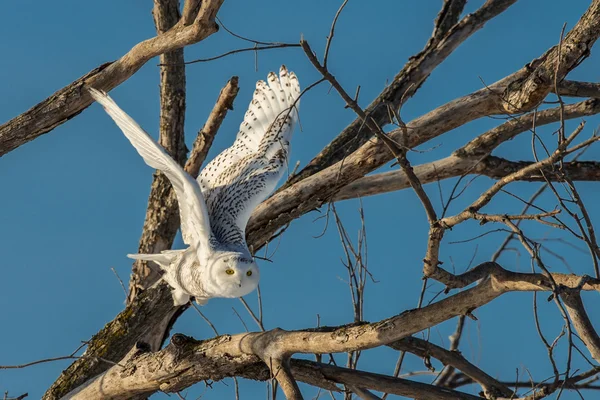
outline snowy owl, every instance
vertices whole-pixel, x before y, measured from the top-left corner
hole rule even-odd
[[[210,298],[219,297],[232,298],[244,296],[256,289],[259,279],[259,270],[248,248],[245,238],[245,229],[252,212],[275,188],[279,180],[286,172],[289,144],[294,126],[298,119],[300,89],[297,77],[282,65],[279,78],[272,72],[268,74],[268,84],[263,81],[258,81],[250,104],[233,145],[222,152],[205,167],[196,180],[171,158],[161,146],[153,139],[106,94],[93,88],[89,89],[91,96],[100,104],[119,127],[148,165],[163,172],[171,182],[178,199],[183,240],[188,247],[182,250],[168,250],[158,254],[129,254],[130,258],[156,262],[165,272],[163,278],[171,287],[175,305],[186,304],[192,295],[199,304],[205,304]]]

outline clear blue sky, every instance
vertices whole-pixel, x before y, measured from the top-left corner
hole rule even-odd
[[[123,309],[124,294],[110,267],[114,267],[123,279],[128,279],[131,263],[124,255],[136,251],[153,174],[98,105],[94,105],[72,120],[0,159],[0,240],[3,257],[3,276],[0,294],[0,364],[17,364],[43,358],[67,355]],[[0,68],[0,122],[6,122],[98,65],[116,59],[140,41],[154,35],[150,1],[45,2],[26,0],[3,3],[0,50],[4,56]],[[469,93],[518,69],[558,41],[562,24],[572,27],[590,2],[585,0],[521,1],[473,36],[439,67],[401,112],[406,122],[462,94]],[[323,325],[345,324],[353,317],[337,232],[332,225],[321,238],[325,220],[314,220],[321,214],[311,213],[294,222],[282,238],[271,263],[260,263],[266,327],[292,329],[315,326],[318,314]],[[428,41],[441,1],[380,1],[372,2],[351,1],[341,17],[331,52],[330,68],[350,93],[361,84],[361,105],[366,106],[405,63]],[[364,199],[369,245],[369,268],[378,282],[366,285],[366,320],[375,321],[415,307],[421,287],[421,272],[428,227],[420,204],[411,190]],[[468,321],[461,348],[463,354],[491,374],[505,380],[514,380],[515,369],[530,371],[535,379],[545,379],[552,373],[543,347],[534,330],[530,294],[509,294],[477,311],[478,322]],[[186,134],[189,148],[224,83],[233,75],[240,76],[240,93],[212,148],[212,157],[232,142],[257,80],[284,63],[297,73],[303,88],[320,77],[297,48],[259,53],[257,72],[251,52],[188,67]],[[258,40],[296,42],[302,34],[321,56],[329,26],[341,1],[226,0],[219,16],[232,31]],[[356,117],[324,84],[302,99],[301,113],[303,129],[294,136],[292,160],[304,164]],[[141,71],[110,94],[151,134],[157,136],[159,71],[153,59]],[[36,400],[70,362],[49,363],[18,371],[0,371],[0,390],[15,396],[27,391]],[[476,242],[444,246],[441,259],[463,271],[473,256],[475,264],[489,259],[504,236],[493,233]],[[410,154],[414,164],[446,156],[456,147],[500,122],[489,118],[462,127],[422,149],[439,146],[424,154]],[[203,310],[222,333],[237,333],[245,330],[231,309],[239,311],[252,331],[257,329],[237,300],[212,300]],[[185,51],[186,60],[215,55],[247,45],[222,31]],[[389,374],[393,371],[397,355],[390,350],[382,349],[364,353],[359,368]],[[173,330],[202,339],[213,334],[192,309],[180,319]],[[553,245],[578,273],[592,272],[588,256],[560,243]],[[500,148],[497,154],[517,159],[531,159],[528,134]],[[543,303],[540,310],[548,337],[555,338],[562,324],[555,306]],[[594,82],[600,78],[596,51],[570,78]],[[337,206],[352,235],[358,227],[358,200],[342,202]],[[233,382],[227,381],[207,390],[202,399],[233,398]],[[242,399],[264,398],[265,383],[242,381]],[[466,224],[451,232],[447,241],[466,239],[484,231],[475,224]],[[505,195],[488,208],[488,212],[517,212],[522,206]],[[527,270],[530,264],[522,249],[520,260],[512,253],[501,260],[505,268]],[[431,330],[432,340],[445,345],[454,326],[453,320]],[[582,183],[578,185],[588,204],[599,204],[598,183]],[[456,211],[491,182],[479,178],[452,211]],[[532,225],[527,228],[533,237],[557,237],[556,233]],[[421,359],[408,356],[403,371],[424,369]],[[518,183],[510,188],[525,197],[537,187]],[[188,391],[190,400],[205,392],[202,382]],[[587,134],[600,124],[599,118],[588,118]],[[547,259],[555,271],[567,271],[557,259]],[[437,185],[426,187],[439,208]],[[599,159],[598,147],[587,152],[585,159]],[[600,209],[591,206],[592,219],[600,222]],[[469,1],[468,12],[480,7],[481,1]],[[551,209],[555,202],[548,196],[543,204]],[[598,302],[597,293],[584,299]],[[440,288],[428,290],[428,300]],[[564,352],[559,352],[558,360],[564,362]],[[550,139],[551,128],[542,131]],[[451,184],[441,185],[447,194]],[[306,389],[307,399],[316,393]],[[248,300],[256,306],[254,293]],[[418,378],[430,382],[432,376]]]

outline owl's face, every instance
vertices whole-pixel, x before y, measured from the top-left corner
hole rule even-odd
[[[259,270],[257,265],[253,260],[242,253],[231,252],[227,252],[215,258],[211,266],[211,275],[214,282],[218,287],[220,291],[220,296],[225,297],[242,297],[256,289],[259,281]]]

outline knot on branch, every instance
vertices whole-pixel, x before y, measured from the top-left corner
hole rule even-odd
[[[506,88],[501,97],[501,106],[504,111],[511,114],[520,113],[532,110],[540,104],[550,91],[550,82],[546,82],[546,80],[535,71],[531,75],[525,78],[511,82]]]
[[[170,340],[171,344],[177,348],[180,348],[189,343],[193,341],[193,339],[183,334],[179,333],[172,335],[171,342]]]
[[[151,347],[150,344],[147,343],[142,341],[138,341],[135,345],[135,349],[136,349],[138,354],[150,352],[151,351]]]
[[[243,341],[242,345],[248,349],[245,352],[256,355],[268,364],[270,359],[281,359],[286,356],[284,347],[281,344],[281,335],[287,332],[279,327],[274,329],[254,335],[248,335]]]
[[[133,375],[137,371],[136,362],[143,355],[151,352],[151,347],[147,342],[138,341],[132,348],[126,356],[121,360],[120,365],[124,365],[119,375],[123,378]]]
[[[595,280],[588,275],[582,275],[576,285],[570,286],[563,284],[558,284],[554,292],[549,297],[549,301],[553,300],[555,295],[557,295],[564,299],[567,303],[569,299],[575,297],[579,297],[580,293],[583,288],[588,282]]]

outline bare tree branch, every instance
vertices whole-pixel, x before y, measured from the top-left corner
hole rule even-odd
[[[596,83],[563,80],[563,81],[559,83],[559,93],[561,96],[580,97],[585,97],[600,98],[600,84]]]
[[[395,378],[379,374],[371,373],[328,365],[320,364],[317,370],[327,379],[340,383],[344,383],[348,382],[364,389],[368,389],[413,398],[425,400],[473,400],[480,399],[479,397],[449,389],[441,388],[431,385],[399,378]]]
[[[182,20],[182,24],[186,26],[191,24],[196,18],[200,9],[201,0],[185,0],[184,4],[183,13],[181,20]]]
[[[109,370],[86,386],[68,394],[70,399],[104,399],[108,397],[115,400],[131,398],[133,396],[147,396],[158,390],[169,392],[176,392],[198,381],[210,379],[216,381],[233,374],[256,380],[267,380],[270,376],[268,367],[256,357],[234,357],[232,364],[224,361],[228,356],[222,353],[219,347],[231,338],[226,335],[202,343],[180,334],[176,334],[169,345],[157,353],[150,353],[141,345],[133,349],[125,361],[124,368],[120,367]],[[290,368],[294,376],[301,381],[328,390],[339,392],[339,387],[335,384],[356,385],[373,390],[384,391],[394,394],[425,399],[458,400],[476,400],[478,397],[455,391],[413,381],[360,371],[304,360],[293,359]],[[201,354],[208,349],[210,353],[208,357]]]
[[[471,174],[479,174],[495,178],[500,178],[516,171],[531,163],[525,162],[515,162],[495,157],[487,157],[495,148],[520,134],[533,128],[534,124],[538,127],[559,121],[561,117],[565,120],[600,113],[600,102],[597,98],[565,106],[563,111],[558,107],[516,117],[472,140],[467,144],[454,152],[452,156],[426,164],[415,167],[415,173],[422,182],[426,183]],[[334,200],[340,200],[362,197],[404,189],[409,186],[406,176],[403,171],[397,170],[368,176],[356,180],[343,188],[335,195]],[[589,163],[566,163],[565,167],[573,180],[595,180],[600,179],[600,166],[593,162]],[[523,180],[543,180],[540,175],[529,175]],[[550,174],[549,179],[556,177]]]
[[[517,117],[477,137],[464,146],[454,152],[452,156],[415,167],[415,173],[422,183],[427,183],[470,174],[478,174],[498,179],[515,172],[533,163],[522,161],[517,162],[487,155],[501,144],[530,129],[534,126],[534,118],[536,127],[560,121],[562,111],[558,108],[540,111],[536,115],[532,113]],[[334,200],[341,200],[362,197],[404,189],[410,186],[404,171],[395,170],[389,172],[381,173],[360,178],[345,186],[334,196]],[[574,180],[588,180],[595,181],[600,179],[600,164],[593,162],[565,162],[564,167],[569,177]],[[565,106],[562,115],[564,120],[600,113],[600,102],[596,99],[590,99],[579,103]],[[543,181],[544,177],[537,173],[520,178],[527,181]],[[547,170],[546,178],[557,181],[560,177]]]
[[[454,25],[458,22],[466,4],[467,0],[444,0],[442,7],[434,22],[434,29],[428,47],[442,40]]]
[[[560,295],[564,302],[570,317],[581,339],[585,344],[591,355],[596,361],[600,363],[600,338],[586,312],[580,293],[581,288],[578,287],[574,288],[561,288]],[[587,278],[583,277],[580,284],[582,285],[586,282]]]
[[[116,366],[70,394],[71,398],[92,399],[109,397],[117,399],[143,394],[148,395],[157,390],[168,391],[180,390],[200,380],[209,378],[215,380],[231,375],[264,380],[269,378],[268,363],[272,356],[289,356],[295,353],[333,353],[374,347],[389,344],[458,315],[462,315],[484,305],[500,295],[513,291],[551,291],[551,283],[546,275],[509,272],[495,263],[487,262],[455,278],[465,285],[481,280],[478,284],[471,288],[419,309],[411,310],[379,322],[299,331],[285,331],[278,329],[264,332],[246,333],[231,336],[227,335],[199,342],[180,334],[174,335],[169,346],[157,353],[150,353],[148,345],[137,345],[119,364],[125,367]],[[412,382],[408,387],[396,378],[336,368],[319,365],[319,382],[324,377],[338,383],[350,383],[364,388],[406,395],[406,390],[424,385],[423,390],[410,395],[422,398],[472,399],[467,395],[444,389],[432,392],[431,386]],[[566,287],[600,291],[600,280],[590,278],[582,286],[580,277],[574,275],[552,274],[552,279]],[[297,373],[297,361],[290,365],[294,378],[322,387],[327,385],[315,383],[314,377],[309,381],[304,373]],[[261,363],[257,353],[261,353],[265,364]],[[397,391],[400,386],[404,388],[402,392]]]
[[[397,350],[409,352],[424,358],[433,357],[437,359],[445,365],[449,365],[461,371],[468,376],[474,381],[480,384],[488,397],[510,397],[513,393],[507,386],[492,377],[465,359],[459,352],[447,350],[430,342],[414,337],[408,337],[388,345]]]
[[[562,43],[561,52],[557,45],[547,53],[547,57],[523,81],[516,81],[507,87],[502,97],[504,101],[504,108],[509,113],[528,111],[538,106],[552,89],[554,80],[562,81],[568,72],[580,64],[583,60],[589,56],[590,50],[600,34],[600,29],[596,23],[600,17],[600,4],[597,0],[592,3],[574,27],[566,36]]]
[[[365,400],[381,400],[381,398],[375,395],[369,391],[352,385],[346,385],[347,388],[357,395],[360,399]]]
[[[192,60],[185,63],[186,65],[190,64],[203,63],[213,61],[232,55],[247,52],[255,52],[273,49],[300,47],[300,45],[296,43],[276,43],[262,46],[256,45],[252,47],[241,48],[229,51],[219,55],[207,58],[199,59]]]
[[[86,89],[82,90],[85,84],[101,90],[108,91],[124,82],[136,72],[148,61],[156,56],[203,40],[217,31],[219,26],[215,23],[216,15],[224,0],[207,0],[202,3],[198,14],[193,24],[187,25],[180,23],[162,34],[137,44],[126,54],[116,61],[104,64],[88,73],[67,86],[61,89],[45,100],[24,113],[0,126],[0,156],[1,156],[51,130],[79,114],[93,102]]]
[[[16,397],[8,397],[8,391],[5,391],[4,395],[2,400],[20,400],[24,399],[28,397],[28,393],[25,393]]]
[[[472,140],[464,146],[454,152],[458,157],[479,156],[488,155],[501,144],[512,139],[521,133],[533,130],[542,126],[561,121],[593,115],[600,113],[600,99],[593,98],[581,102],[530,113],[516,117],[511,118],[506,122],[488,131]]]
[[[308,42],[302,40],[301,45],[310,61],[313,65],[322,75],[336,90],[345,102],[347,107],[351,108],[359,117],[363,122],[373,133],[376,137],[380,139],[386,144],[387,148],[400,165],[410,184],[422,203],[427,215],[430,224],[434,223],[437,219],[436,213],[430,200],[422,187],[421,183],[418,178],[414,173],[411,165],[406,156],[406,148],[387,137],[376,122],[365,114],[358,104],[356,100],[351,98],[335,78],[328,70],[326,64],[321,65],[309,46]],[[406,137],[406,127],[402,122],[402,127]]]
[[[195,177],[199,174],[202,163],[204,162],[214,139],[218,131],[228,112],[233,109],[233,104],[239,90],[238,81],[238,76],[233,76],[221,91],[215,104],[207,120],[204,125],[200,130],[194,142],[193,147],[185,166],[186,171]]]

